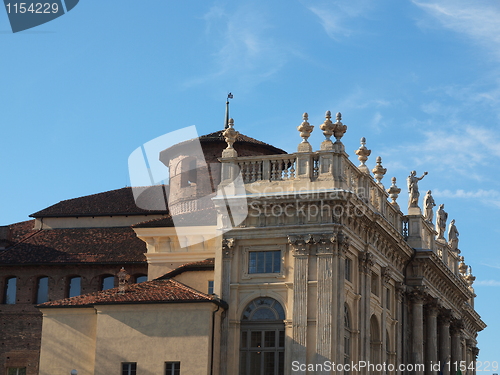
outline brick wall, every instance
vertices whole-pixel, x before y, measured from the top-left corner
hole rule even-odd
[[[92,265],[25,266],[0,267],[0,353],[0,375],[7,375],[7,367],[27,367],[27,375],[38,375],[38,367],[41,337],[42,315],[35,306],[38,279],[43,276],[49,277],[49,290],[48,294],[49,300],[55,300],[65,298],[68,292],[69,277],[76,276],[81,276],[81,294],[93,292],[100,289],[102,276],[107,274],[116,275],[122,265],[93,264]],[[4,296],[6,277],[17,276],[16,304],[4,304]],[[123,265],[131,276],[147,274],[147,263]]]

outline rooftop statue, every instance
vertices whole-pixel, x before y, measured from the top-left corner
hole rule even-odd
[[[436,229],[438,233],[437,239],[444,239],[444,233],[446,229],[446,223],[448,216],[448,215],[444,210],[444,204],[440,204],[438,209],[436,213]]]
[[[416,171],[412,171],[410,175],[407,179],[409,194],[409,202],[408,207],[418,207],[419,194],[418,185],[418,181],[422,180],[428,173],[429,172],[424,172],[424,173],[421,177],[417,177],[416,175]]]
[[[431,194],[431,190],[428,190],[424,198],[424,209],[425,207],[424,219],[428,222],[432,223],[433,217],[433,209],[436,205],[434,200]]]
[[[450,223],[448,231],[448,243],[452,250],[456,251],[458,249],[458,245],[459,239],[458,240],[459,233],[455,225],[455,220],[453,219]]]

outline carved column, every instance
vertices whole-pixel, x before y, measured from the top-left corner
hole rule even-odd
[[[437,317],[439,312],[438,307],[435,303],[431,303],[430,305],[426,306],[427,315],[426,350],[426,375],[437,375],[438,371],[436,365],[438,362],[438,356],[437,333]]]
[[[344,338],[345,334],[344,321],[345,291],[345,259],[350,243],[349,237],[340,231],[337,235],[337,255],[334,259],[336,258],[337,266],[337,277],[336,288],[334,292],[337,297],[336,300],[337,304],[336,313],[336,327],[338,327],[337,332],[337,346],[336,361],[339,363],[343,363],[344,351],[345,351],[344,344]]]
[[[450,375],[448,363],[450,360],[450,316],[448,312],[445,312],[443,315],[439,316],[438,324],[440,337],[439,338],[439,351],[440,353],[439,360],[441,364],[442,374],[445,375]]]
[[[372,254],[367,251],[359,253],[360,288],[361,296],[359,317],[360,335],[360,351],[359,358],[370,358],[370,305],[371,283],[370,279],[371,275],[371,268],[373,265]],[[367,369],[364,367],[360,374],[367,374]]]
[[[292,358],[302,364],[306,364],[307,326],[307,303],[308,281],[308,271],[309,243],[311,240],[311,235],[289,235],[288,239],[291,246],[294,259],[294,274],[293,297],[293,312],[292,321],[293,339]],[[299,372],[297,374],[305,374],[305,372]]]
[[[222,274],[221,299],[228,302],[230,301],[230,288],[231,266],[234,251],[233,251],[235,240],[232,238],[222,240],[222,249],[223,263]],[[225,375],[229,372],[227,368],[229,345],[228,346],[229,337],[229,321],[228,312],[227,310],[222,313],[221,342],[221,348],[220,355],[221,359],[220,370],[221,375]]]
[[[403,320],[403,300],[406,289],[406,287],[402,282],[396,284],[396,293],[397,307],[396,314],[398,320],[397,324],[396,335],[396,346],[398,349],[396,350],[397,354],[396,362],[399,364],[404,363],[404,354],[402,348],[404,348],[404,341],[405,339],[403,334],[404,328],[402,324]],[[396,368],[396,374],[400,375],[402,372],[398,365]]]
[[[460,321],[456,321],[450,326],[451,338],[451,367],[452,375],[457,373],[460,368],[460,361],[462,360],[461,339],[461,331],[463,323]]]
[[[475,345],[473,348],[472,346],[472,355],[473,369],[473,375],[476,375],[476,367],[477,357],[479,353],[479,347],[478,349]]]
[[[318,281],[317,288],[317,306],[316,329],[316,363],[323,363],[326,361],[332,361],[332,348],[333,330],[334,326],[332,321],[333,317],[333,279],[334,275],[333,268],[333,249],[336,239],[334,235],[330,234],[318,235],[313,236],[313,242],[317,244],[317,277]]]
[[[421,290],[416,289],[411,293],[412,313],[412,364],[424,364],[423,358],[424,351],[423,336],[423,310],[424,296]],[[424,371],[419,370],[414,372],[417,375],[422,375]]]
[[[386,362],[388,364],[393,362],[387,353],[389,352],[389,348],[387,348],[387,302],[388,304],[387,297],[387,291],[390,286],[390,282],[392,275],[391,271],[388,267],[384,267],[382,271],[382,279],[383,285],[381,293],[381,303],[383,308],[382,313],[382,320],[381,324],[382,328],[382,354],[383,362]]]

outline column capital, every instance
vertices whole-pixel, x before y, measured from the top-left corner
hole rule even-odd
[[[293,234],[287,236],[289,244],[292,246],[292,253],[294,257],[308,257],[310,250],[310,244],[312,241],[312,235],[308,234]]]
[[[351,242],[349,236],[344,233],[343,231],[339,231],[336,236],[337,237],[338,251],[338,255],[344,257],[349,247]]]
[[[333,255],[333,249],[334,245],[337,241],[335,234],[327,233],[321,234],[313,234],[311,242],[317,245],[316,251],[317,255]]]
[[[233,250],[235,242],[235,238],[223,238],[222,241],[222,250],[223,258],[226,259],[231,259],[233,256],[234,251]]]
[[[477,347],[472,347],[471,350],[472,348],[472,353],[475,358],[476,361],[477,359],[477,357],[479,353],[480,349]]]
[[[374,264],[373,258],[373,254],[367,251],[361,251],[358,258],[359,262],[359,268],[361,272],[366,274],[370,274],[371,270],[371,268]]]
[[[382,270],[382,277],[383,285],[386,286],[388,285],[393,275],[391,270],[387,267],[383,267]]]
[[[427,294],[425,292],[426,287],[424,286],[416,286],[411,289],[408,293],[408,295],[412,303],[423,304],[427,298]]]
[[[428,316],[431,317],[436,317],[438,316],[440,307],[439,306],[436,302],[433,301],[427,304],[426,305],[426,311]]]
[[[462,332],[462,330],[465,326],[463,321],[460,319],[456,319],[458,320],[453,320],[450,325],[450,334],[453,336],[460,336]]]
[[[397,282],[396,285],[396,297],[400,303],[402,301],[407,288],[405,284],[401,282]]]
[[[440,325],[444,325],[449,327],[451,323],[452,318],[451,315],[451,311],[446,309],[442,309],[444,310],[441,310],[439,315],[438,316],[438,320]]]

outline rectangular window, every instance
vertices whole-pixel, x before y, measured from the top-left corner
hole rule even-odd
[[[345,279],[349,281],[352,281],[351,268],[352,270],[352,262],[350,258],[346,258],[345,261]]]
[[[10,367],[12,368],[8,368],[8,375],[26,375],[26,367]]]
[[[37,286],[37,294],[36,303],[39,304],[44,303],[48,301],[48,277],[42,277],[38,279]]]
[[[165,362],[165,375],[180,375],[180,362]]]
[[[281,269],[281,253],[280,249],[275,251],[249,251],[249,265],[248,272],[249,274],[262,273],[280,273]]]
[[[208,283],[208,294],[210,295],[214,294],[214,282],[213,280],[209,280]]]
[[[137,363],[135,362],[125,362],[127,363],[122,363],[122,375],[136,375],[136,371]]]
[[[15,304],[16,302],[16,292],[17,286],[16,288],[17,281],[16,277],[11,277],[6,280],[4,295],[4,299],[3,300],[5,304]]]
[[[377,274],[373,273],[372,272],[371,285],[371,293],[372,293],[377,296],[379,296],[379,278]]]

